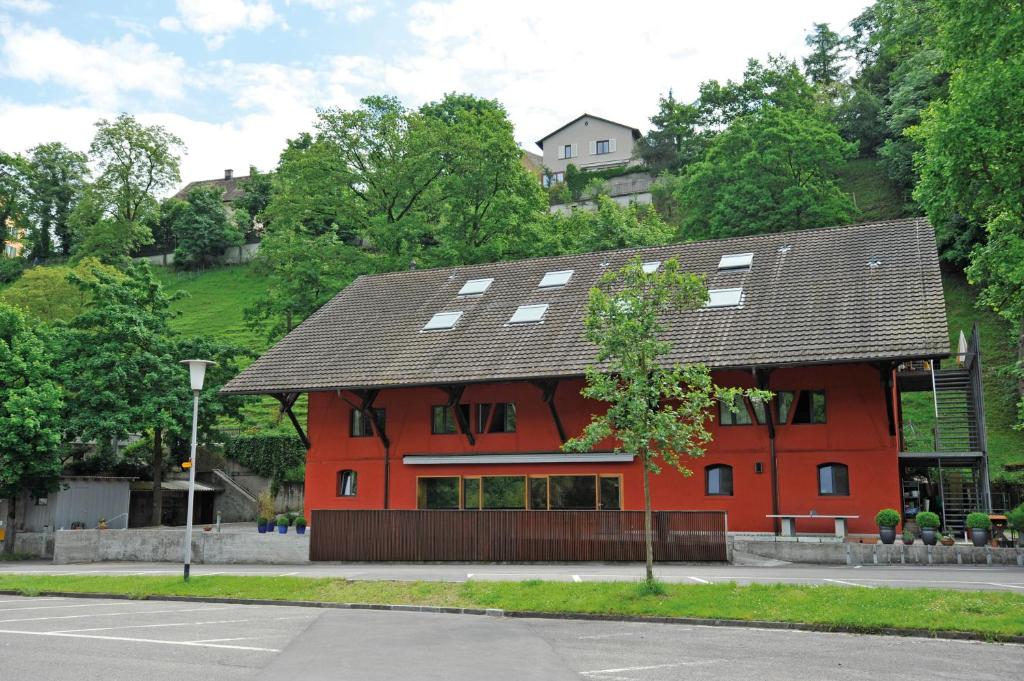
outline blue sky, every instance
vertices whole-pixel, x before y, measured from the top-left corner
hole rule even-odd
[[[842,30],[868,0],[786,1],[724,0],[701,2],[520,0],[506,3],[481,0],[392,1],[348,0],[158,0],[114,1],[0,0],[0,148],[15,152],[55,138],[81,150],[88,147],[94,120],[128,110],[145,122],[164,125],[184,139],[188,148],[182,163],[183,181],[218,176],[224,168],[272,167],[286,139],[310,127],[316,106],[353,107],[366,94],[389,93],[414,106],[456,90],[497,98],[506,105],[522,147],[536,151],[533,141],[585,111],[645,129],[659,96],[672,88],[680,98],[692,97],[702,79],[740,78],[746,59],[779,52],[798,59],[805,52],[804,39],[813,22],[825,21]]]

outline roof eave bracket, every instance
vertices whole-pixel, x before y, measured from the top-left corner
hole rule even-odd
[[[301,442],[307,450],[311,448],[311,444],[293,411],[293,407],[301,393],[297,392],[289,393],[272,393],[272,396],[279,401],[281,405],[279,412],[288,416]]]

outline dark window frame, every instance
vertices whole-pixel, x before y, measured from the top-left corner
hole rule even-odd
[[[797,391],[791,407],[791,420],[790,425],[823,425],[828,423],[828,398],[826,389],[804,389]],[[822,416],[821,420],[815,420],[815,406],[814,404],[816,396],[820,396],[822,403]],[[806,395],[808,420],[797,420],[798,415]]]
[[[456,435],[461,434],[458,421],[452,408],[445,404],[443,405],[432,405],[430,417],[431,431],[431,435]],[[462,410],[467,423],[472,428],[471,416],[472,412],[470,403],[461,403],[455,407]],[[445,415],[442,420],[446,429],[441,431],[437,430],[436,414],[439,410],[443,410]],[[447,430],[450,418],[450,422],[451,430]]]
[[[595,145],[595,155],[605,155],[611,153],[610,148],[610,139],[605,139],[601,140],[596,140]],[[602,143],[604,146],[604,151],[602,151]]]
[[[772,401],[773,403],[772,407],[777,418],[776,425],[789,425],[789,420],[793,413],[798,397],[799,391],[793,390],[779,390],[775,392],[775,396]],[[781,413],[782,401],[780,398],[784,395],[790,395],[789,403],[785,414]]]
[[[733,466],[726,464],[713,464],[705,467],[705,496],[725,496],[730,497],[734,496],[734,485]],[[711,491],[711,477],[713,471],[719,471],[718,482],[719,491],[715,492]],[[725,479],[721,473],[728,470],[728,491],[721,491],[727,486],[724,484]]]
[[[820,463],[817,467],[818,496],[827,497],[850,497],[850,492],[849,469],[848,465],[838,462],[833,462]],[[833,491],[825,491],[822,483],[824,470],[828,469],[830,487]],[[841,479],[836,477],[836,470],[842,470],[843,474]]]
[[[336,497],[356,497],[358,494],[358,472],[353,469],[342,469],[337,472],[336,481]],[[351,480],[350,493],[345,493],[345,487],[344,480],[347,474]]]
[[[740,403],[736,412],[733,412],[729,404],[719,398],[719,417],[718,421],[720,425],[724,427],[743,426],[749,426],[754,424],[754,418],[745,398],[741,396],[737,396],[736,401]],[[744,412],[748,421],[744,422],[737,421]],[[725,420],[728,415],[729,421]]]
[[[349,436],[354,438],[371,437],[374,435],[374,426],[370,422],[366,420],[362,411],[358,409],[353,408],[350,413],[350,423]],[[371,410],[377,423],[381,424],[381,429],[384,430],[386,419],[386,410],[383,408],[372,408]],[[359,433],[356,431],[357,419],[365,432]]]

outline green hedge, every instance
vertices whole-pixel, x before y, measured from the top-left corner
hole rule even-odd
[[[256,474],[271,480],[271,493],[275,495],[281,483],[287,481],[301,480],[306,454],[306,450],[296,436],[279,434],[249,434],[235,437],[225,442],[225,455],[244,466]]]

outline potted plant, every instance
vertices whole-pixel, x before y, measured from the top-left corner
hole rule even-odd
[[[904,545],[913,545],[915,540],[914,533],[907,529],[904,529],[902,536],[902,538]]]
[[[257,518],[257,528],[258,532],[262,534],[267,532],[268,520],[266,517],[261,516]]]
[[[286,534],[288,530],[288,520],[287,516],[283,515],[278,515],[276,522],[279,534]]]
[[[875,518],[879,531],[880,539],[883,544],[893,544],[896,537],[896,533],[895,529],[900,520],[900,515],[896,510],[889,508],[880,510],[877,514]]]
[[[953,546],[955,543],[955,538],[951,535],[942,535],[940,532],[939,537],[940,543],[944,546]]]
[[[307,522],[303,516],[299,516],[294,519],[294,524],[297,534],[304,535],[306,530]]]
[[[981,547],[987,544],[989,537],[989,530],[991,523],[986,513],[980,512],[972,512],[967,515],[966,522],[967,527],[971,530],[971,539],[974,546]]]
[[[940,519],[938,515],[933,512],[924,511],[917,514],[916,519],[921,529],[921,536],[922,540],[925,545],[934,546],[938,540],[937,529],[940,524]]]
[[[101,517],[99,517],[97,525],[97,529],[104,530],[108,528],[107,520],[105,518]]]

